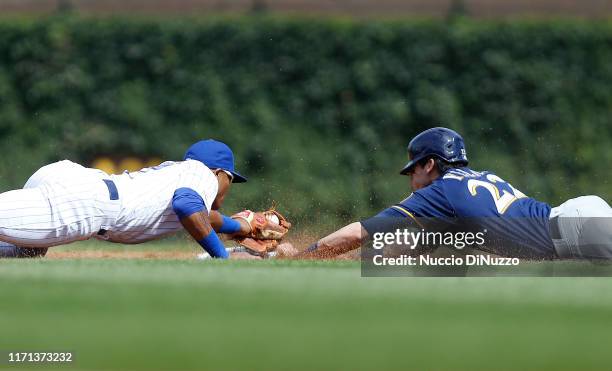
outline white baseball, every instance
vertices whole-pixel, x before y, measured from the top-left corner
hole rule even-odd
[[[277,215],[273,214],[269,215],[268,214],[267,218],[269,221],[276,224],[280,224],[280,221]]]

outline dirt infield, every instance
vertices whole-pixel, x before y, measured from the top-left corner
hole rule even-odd
[[[140,250],[132,251],[105,250],[101,248],[98,250],[88,250],[90,249],[80,251],[76,250],[67,251],[57,250],[55,251],[51,248],[45,258],[50,259],[166,259],[170,260],[172,259],[183,260],[194,259],[196,255],[195,251],[193,252],[181,250],[155,251]]]
[[[54,260],[69,259],[131,259],[192,260],[204,250],[185,233],[179,233],[178,235],[162,240],[141,244],[129,245],[110,243],[93,239],[66,245],[49,248],[45,258]],[[314,233],[310,230],[302,232],[293,232],[283,241],[292,243],[299,250],[303,249],[327,233],[323,232]],[[348,259],[353,260],[359,258],[359,250],[341,256],[341,259]],[[227,247],[236,246],[231,242],[225,242]]]
[[[87,241],[48,249],[45,259],[153,259],[176,260],[192,260],[202,251],[200,247],[188,237],[172,240],[167,242],[163,241],[151,244],[146,243],[137,245],[121,245],[113,244],[97,241]],[[311,233],[297,233],[284,241],[291,243],[300,250],[305,248],[319,238]],[[355,250],[337,258],[337,260],[358,260],[360,256],[360,250]]]
[[[181,250],[157,251],[118,251],[114,250],[106,251],[102,249],[98,250],[68,251],[54,251],[51,249],[45,258],[48,259],[153,259],[176,260],[190,260],[194,259],[198,252],[196,251],[192,252]],[[340,256],[334,260],[359,260],[359,250],[356,250]]]

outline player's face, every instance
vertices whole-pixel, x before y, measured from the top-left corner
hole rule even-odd
[[[410,173],[411,185],[412,190],[415,191],[423,188],[431,184],[435,178],[433,172],[435,168],[435,163],[433,159],[431,159],[423,166],[417,163],[416,165]]]
[[[222,170],[215,170],[215,174],[217,177],[219,185],[217,195],[212,205],[212,210],[218,210],[222,206],[225,197],[228,192],[231,185],[231,177]]]

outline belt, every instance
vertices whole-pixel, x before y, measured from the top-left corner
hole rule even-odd
[[[112,180],[108,179],[103,179],[103,181],[107,187],[109,192],[109,199],[112,200],[117,200],[119,199],[119,195],[118,190],[115,184]],[[105,235],[107,231],[107,230],[103,228],[99,230],[97,234],[101,236]]]
[[[576,256],[573,251],[570,247],[567,241],[563,239],[560,232],[559,225],[558,216],[549,219],[549,226],[550,236],[552,240],[554,247],[558,257],[563,258],[571,258]]]
[[[110,200],[118,200],[119,198],[119,196],[117,188],[115,184],[112,180],[107,179],[103,179],[103,180],[107,187],[109,192],[109,196]]]
[[[557,215],[549,220],[549,228],[551,239],[555,240],[558,239],[562,239],[559,228],[558,217]]]

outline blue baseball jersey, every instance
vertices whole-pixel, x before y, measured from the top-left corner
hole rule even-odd
[[[509,242],[506,252],[495,249],[497,253],[526,255],[543,257],[554,256],[554,249],[549,231],[549,218],[551,207],[547,204],[536,200],[527,196],[493,173],[486,171],[480,172],[464,167],[449,170],[428,186],[414,192],[403,201],[379,213],[376,217],[393,217],[428,218],[443,218],[469,220],[478,224],[478,228],[486,230],[494,237]],[[518,247],[519,251],[509,251]]]

